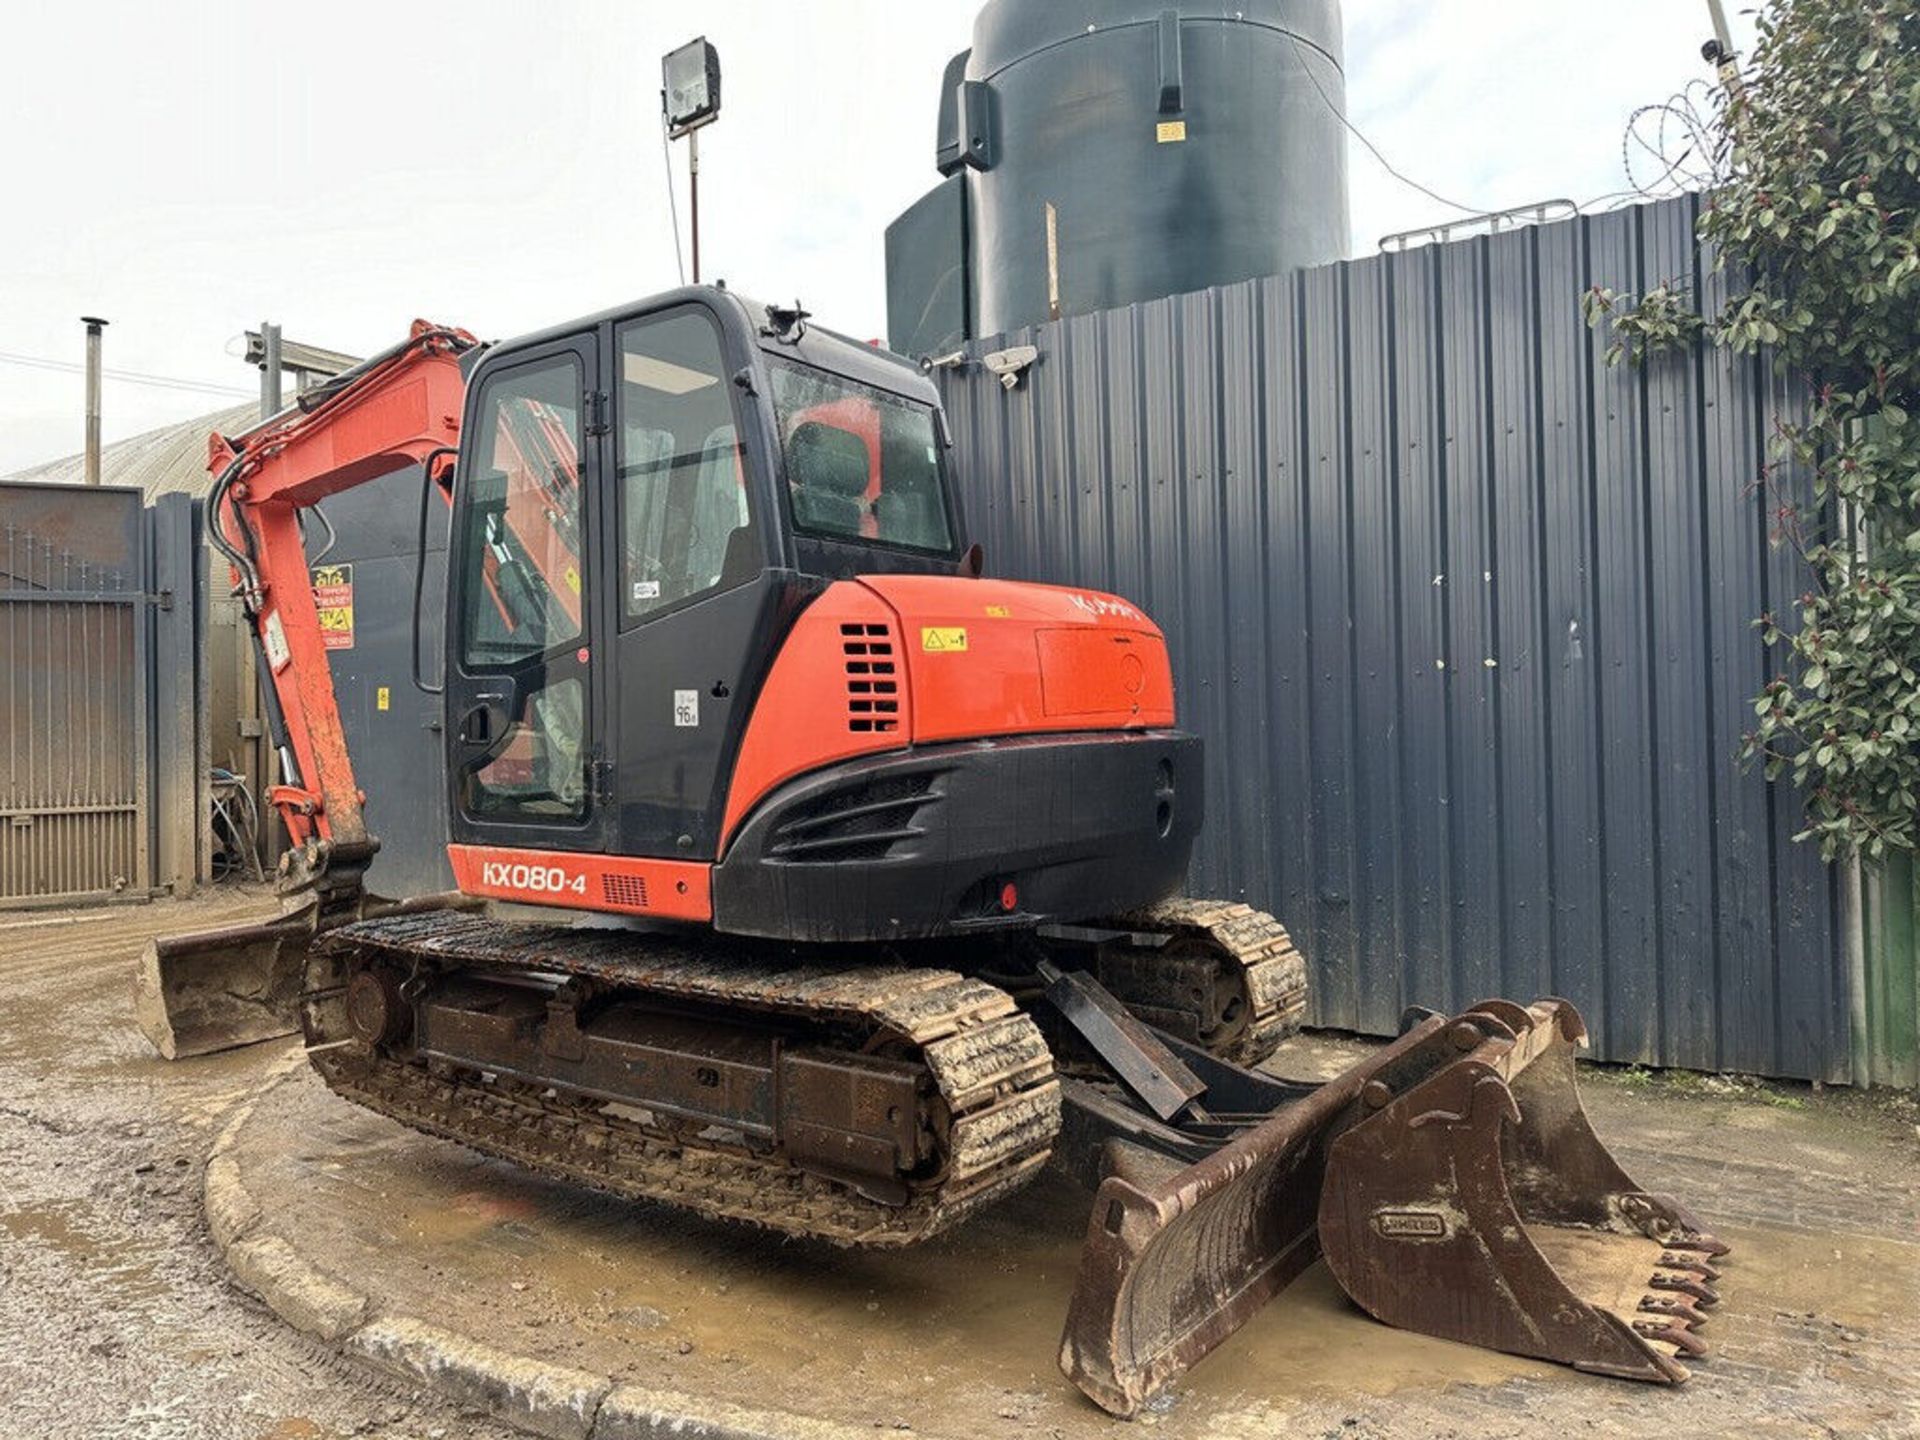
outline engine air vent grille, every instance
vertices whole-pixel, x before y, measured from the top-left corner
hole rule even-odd
[[[848,699],[848,721],[850,730],[856,733],[895,732],[901,727],[897,659],[890,626],[884,623],[850,623],[841,624]]]
[[[606,904],[634,909],[646,909],[648,904],[646,880],[643,876],[622,874],[603,874],[601,878],[603,897]]]
[[[770,858],[786,862],[832,863],[882,860],[926,833],[917,822],[926,807],[940,803],[942,795],[937,783],[940,772],[928,769],[909,774],[864,779],[799,804],[779,821],[767,850]]]

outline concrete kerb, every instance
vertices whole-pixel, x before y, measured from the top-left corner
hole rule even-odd
[[[267,1230],[267,1216],[248,1189],[235,1153],[238,1137],[267,1093],[297,1075],[306,1061],[298,1047],[271,1067],[259,1088],[235,1110],[208,1153],[202,1197],[210,1231],[237,1284],[297,1330],[340,1348],[348,1358],[445,1396],[456,1404],[485,1411],[516,1429],[553,1440],[868,1440],[873,1432],[797,1414],[743,1407],[721,1399],[643,1386],[510,1353],[408,1315],[382,1312],[370,1296],[309,1262],[286,1239]]]

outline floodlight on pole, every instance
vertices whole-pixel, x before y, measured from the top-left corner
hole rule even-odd
[[[662,61],[663,80],[662,103],[669,139],[689,139],[690,211],[694,284],[700,282],[700,252],[698,182],[699,168],[697,131],[716,119],[720,108],[720,65],[717,50],[702,36],[667,54]]]

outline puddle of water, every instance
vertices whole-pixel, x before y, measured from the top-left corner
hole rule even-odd
[[[333,1440],[337,1433],[303,1417],[285,1417],[276,1421],[260,1435],[259,1440]]]
[[[40,1246],[56,1253],[85,1269],[92,1279],[104,1283],[130,1301],[148,1298],[166,1291],[168,1283],[157,1276],[153,1259],[129,1256],[126,1244],[100,1238],[84,1227],[82,1207],[72,1204],[55,1204],[0,1212],[0,1232],[14,1243]]]

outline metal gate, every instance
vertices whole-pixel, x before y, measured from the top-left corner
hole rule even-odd
[[[160,601],[148,592],[142,497],[137,490],[0,484],[0,906],[148,891],[150,886],[148,628],[145,608]]]

